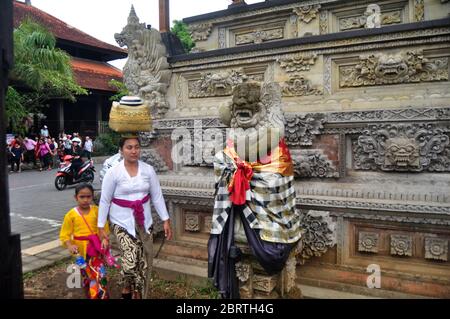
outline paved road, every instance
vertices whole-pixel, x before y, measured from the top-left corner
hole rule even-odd
[[[11,223],[12,231],[21,234],[22,244],[22,249],[38,244],[40,244],[31,238],[39,238],[43,241],[47,239],[52,240],[59,231],[65,213],[71,208],[75,206],[74,195],[74,186],[69,186],[65,191],[59,191],[55,188],[54,183],[56,168],[51,171],[24,171],[21,173],[10,173],[9,179]],[[101,164],[96,164],[96,176],[95,174],[94,188],[98,189],[100,187],[99,180],[99,171],[101,168]]]

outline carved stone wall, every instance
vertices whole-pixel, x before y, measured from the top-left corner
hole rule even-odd
[[[353,142],[354,164],[355,168],[364,170],[403,171],[422,172],[420,171],[441,172],[450,171],[450,139],[448,133],[432,124],[425,123],[421,124],[390,124],[370,125],[368,129]]]
[[[196,23],[211,23],[213,28],[205,40],[197,40],[197,45],[207,51],[218,48],[222,51],[204,53],[171,60],[171,70],[175,73],[168,91],[170,108],[165,119],[154,121],[156,136],[169,138],[176,128],[186,128],[193,139],[200,134],[194,132],[200,123],[202,136],[207,130],[216,129],[224,135],[225,126],[219,122],[219,106],[229,102],[232,89],[236,84],[250,80],[279,83],[283,91],[281,103],[285,119],[285,138],[294,161],[296,202],[305,231],[297,261],[289,260],[285,277],[293,278],[297,273],[296,283],[337,289],[378,297],[414,295],[433,297],[450,297],[450,281],[448,248],[450,219],[450,92],[448,60],[450,56],[450,23],[439,20],[428,23],[428,19],[445,18],[449,2],[427,1],[386,0],[378,2],[380,16],[365,14],[369,3],[356,1],[308,1],[309,9],[297,1],[251,11],[243,11]],[[211,164],[177,165],[160,176],[164,194],[177,218],[176,244],[197,244],[205,252],[214,194],[214,179]],[[242,260],[238,267],[241,295],[250,298],[256,294],[272,296],[278,293],[276,279],[265,275],[248,260]],[[383,278],[381,289],[367,289],[367,267],[372,264],[380,265]],[[280,30],[270,35],[267,30]]]
[[[379,7],[379,23],[381,27],[386,26],[437,19],[446,18],[448,11],[448,1],[431,0],[427,2],[423,0],[385,0],[371,3],[359,1],[353,1],[327,0],[323,1],[315,0],[303,4],[296,1],[289,1],[283,4],[269,6],[250,11],[224,13],[219,17],[209,18],[193,21],[188,20],[189,29],[199,52],[217,49],[278,40],[367,28],[371,28],[374,14],[369,10],[375,6]],[[266,27],[273,23],[277,25],[275,29],[273,25]]]
[[[339,84],[341,88],[392,84],[443,81],[448,81],[449,77],[448,62],[448,57],[433,59],[425,58],[422,51],[407,51],[394,54],[387,54],[381,53],[362,56],[359,57],[359,63],[354,65],[344,66],[340,67],[340,82]]]

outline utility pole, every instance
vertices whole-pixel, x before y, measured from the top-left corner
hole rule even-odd
[[[5,96],[8,85],[8,75],[13,65],[13,0],[0,0],[0,299],[16,299],[23,298],[23,290],[20,234],[11,234],[10,214],[9,205],[9,193],[7,167],[6,146],[6,129],[5,106]]]

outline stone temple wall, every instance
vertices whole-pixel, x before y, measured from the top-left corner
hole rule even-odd
[[[233,87],[244,81],[278,82],[282,87],[287,139],[295,162],[297,205],[304,216],[326,216],[309,225],[308,234],[316,239],[297,265],[298,283],[381,296],[396,292],[433,297],[450,297],[450,259],[448,249],[450,237],[450,93],[449,70],[450,48],[450,2],[437,0],[399,0],[379,1],[381,28],[368,28],[365,13],[369,1],[293,1],[271,0],[256,5],[231,8],[223,12],[185,19],[197,44],[196,52],[168,58],[172,74],[167,96],[169,107],[164,117],[156,121],[154,134],[144,136],[145,141],[165,168],[159,177],[175,224],[176,239],[165,248],[165,253],[204,260],[212,213],[214,186],[211,164],[201,160],[180,164],[172,163],[171,148],[179,140],[172,134],[175,129],[184,129],[193,139],[208,135],[208,129],[215,129],[216,134],[223,134],[224,128],[218,118],[219,105],[230,100]],[[368,266],[375,264],[381,271],[381,289],[367,289]],[[323,236],[319,229],[325,218],[333,232],[331,236]]]

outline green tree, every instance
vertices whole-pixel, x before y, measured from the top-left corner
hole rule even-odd
[[[109,100],[111,101],[120,102],[121,98],[124,96],[130,95],[129,94],[129,90],[128,90],[123,82],[119,81],[112,79],[114,80],[112,80],[108,82],[109,86],[113,87],[118,90],[117,91],[115,95],[111,96]]]
[[[70,62],[70,56],[62,50],[56,48],[56,40],[54,36],[42,26],[30,20],[25,20],[18,28],[14,30],[14,52],[15,64],[11,74],[11,85],[8,89],[6,104],[6,111],[12,129],[19,130],[22,122],[21,116],[25,114],[39,112],[46,104],[50,99],[68,99],[72,101],[76,101],[76,95],[88,94],[88,92],[77,84],[74,78]]]
[[[173,27],[171,28],[171,32],[178,36],[186,52],[190,52],[195,46],[195,45],[194,41],[193,41],[187,26],[185,23],[179,20],[174,20],[173,23]]]
[[[23,95],[16,91],[13,87],[9,86],[6,93],[6,97],[5,101],[6,107],[5,112],[7,123],[10,123],[10,128],[13,132],[21,134],[25,134],[25,127],[23,121],[28,114],[27,110],[25,106],[25,99]]]

